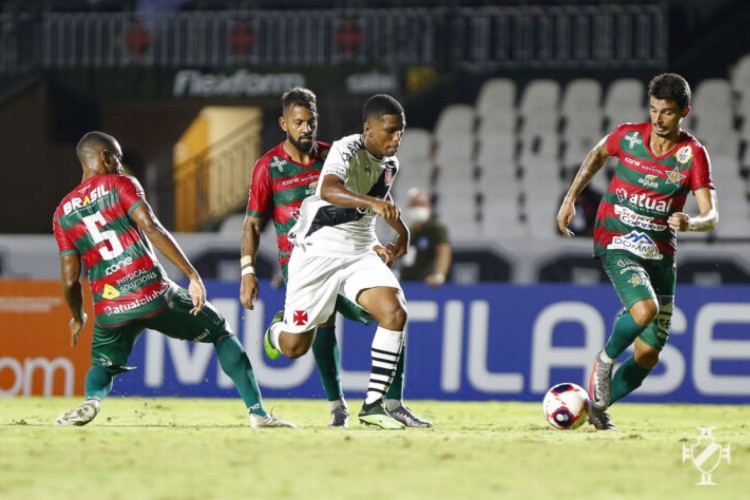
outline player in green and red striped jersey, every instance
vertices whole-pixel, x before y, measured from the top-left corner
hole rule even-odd
[[[95,322],[91,348],[92,363],[85,380],[85,401],[80,407],[58,416],[55,425],[85,425],[94,419],[99,412],[101,402],[111,390],[115,376],[133,368],[127,366],[127,360],[137,339],[145,328],[156,330],[176,339],[213,343],[221,366],[235,383],[248,409],[252,427],[295,427],[266,411],[250,362],[242,346],[221,315],[206,299],[206,291],[201,279],[176,242],[154,215],[137,180],[122,174],[122,151],[116,139],[101,132],[89,132],[78,143],[77,154],[83,169],[83,181],[63,199],[54,215],[53,226],[60,253],[63,293],[73,316],[70,322],[71,344],[75,345],[87,318],[83,310],[83,298],[80,280],[81,260],[85,263],[94,303]],[[187,290],[170,281],[151,248],[151,243],[190,280]]]
[[[559,230],[567,236],[573,235],[567,228],[575,216],[574,201],[610,155],[620,159],[607,192],[599,206],[594,237],[594,255],[602,263],[625,309],[615,322],[611,336],[594,361],[589,387],[592,404],[589,420],[598,430],[615,429],[606,408],[636,389],[658,362],[660,353],[668,339],[674,302],[676,278],[675,257],[677,232],[714,230],[719,218],[717,196],[712,179],[708,154],[700,142],[681,128],[681,122],[690,112],[691,90],[681,75],[666,73],[653,78],[649,85],[650,123],[620,125],[588,154],[561,205],[557,218]],[[700,214],[692,216],[682,211],[690,191],[695,196]],[[634,353],[612,374],[615,359],[634,343]]]
[[[240,299],[245,308],[253,309],[259,290],[253,266],[260,241],[260,233],[264,217],[270,216],[275,225],[281,270],[286,281],[287,266],[292,246],[286,234],[297,220],[302,201],[315,192],[319,176],[330,145],[316,140],[318,115],[315,94],[308,89],[294,88],[282,96],[282,114],[278,123],[287,136],[286,140],[262,156],[254,166],[242,238],[242,276]],[[335,313],[327,322],[318,327],[313,345],[313,352],[331,412],[330,426],[347,427],[349,415],[340,379],[339,352],[334,329]],[[395,376],[386,396],[386,407],[392,416],[408,427],[430,427],[431,423],[419,417],[403,404],[405,346],[396,369]],[[371,318],[362,308],[339,295],[335,309],[346,317],[367,324],[371,323]]]

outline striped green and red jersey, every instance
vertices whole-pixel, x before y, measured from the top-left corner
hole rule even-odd
[[[651,151],[649,141],[652,128],[651,122],[637,124],[626,123],[617,127],[607,138],[606,145],[609,154],[619,159],[607,192],[598,208],[594,237],[594,255],[600,258],[607,249],[626,250],[645,259],[660,260],[667,256],[674,256],[676,249],[676,233],[668,225],[669,215],[683,210],[688,194],[701,188],[714,189],[710,161],[704,146],[691,135],[683,131],[677,144],[666,154],[658,157]]]
[[[279,263],[284,273],[291,253],[292,246],[287,236],[289,230],[297,220],[302,201],[315,192],[324,161],[321,157],[330,149],[330,143],[316,142],[311,153],[311,161],[307,164],[300,164],[294,161],[285,150],[282,143],[264,154],[256,163],[253,169],[246,214],[260,218],[271,215],[277,235],[278,255]]]
[[[171,283],[156,258],[148,242],[130,216],[137,207],[146,202],[143,188],[134,177],[116,174],[103,174],[89,178],[80,184],[63,199],[55,211],[53,226],[60,256],[77,255],[82,258],[86,268],[93,298],[97,325],[108,327],[119,326],[157,313],[166,307],[172,295],[169,291]]]

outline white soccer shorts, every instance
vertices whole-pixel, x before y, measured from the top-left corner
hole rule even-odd
[[[387,287],[401,290],[400,284],[393,273],[374,251],[356,255],[330,256],[315,255],[296,246],[292,252],[288,267],[288,277],[285,304],[284,326],[283,331],[290,333],[300,333],[305,332],[326,321],[334,313],[337,296],[342,295],[356,304],[359,293],[364,290],[376,287]]]

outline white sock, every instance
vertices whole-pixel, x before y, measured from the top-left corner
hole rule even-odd
[[[611,363],[612,363],[612,359],[608,356],[605,350],[602,350],[600,354],[600,358],[603,362],[608,364]]]
[[[270,334],[269,336],[271,345],[276,348],[284,354],[280,346],[279,342],[280,336],[283,330],[283,322],[277,322],[272,324],[270,328]]]
[[[365,404],[371,404],[384,397],[393,379],[398,361],[401,352],[404,332],[389,330],[378,326],[374,336],[371,348],[372,368],[365,400]]]
[[[348,410],[346,400],[342,398],[341,399],[333,400],[334,401],[329,401],[329,410],[332,411],[339,407],[342,407]]]
[[[403,401],[399,399],[385,399],[385,408],[389,411],[395,410],[396,409],[403,405]]]

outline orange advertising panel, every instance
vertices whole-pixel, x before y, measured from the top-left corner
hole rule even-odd
[[[92,303],[87,284],[83,283],[85,309],[89,318],[76,346],[71,347],[68,326],[71,315],[63,297],[60,283],[56,281],[22,280],[0,280],[0,397],[39,395],[50,396],[83,395],[85,377],[90,364],[90,345],[93,328]]]

